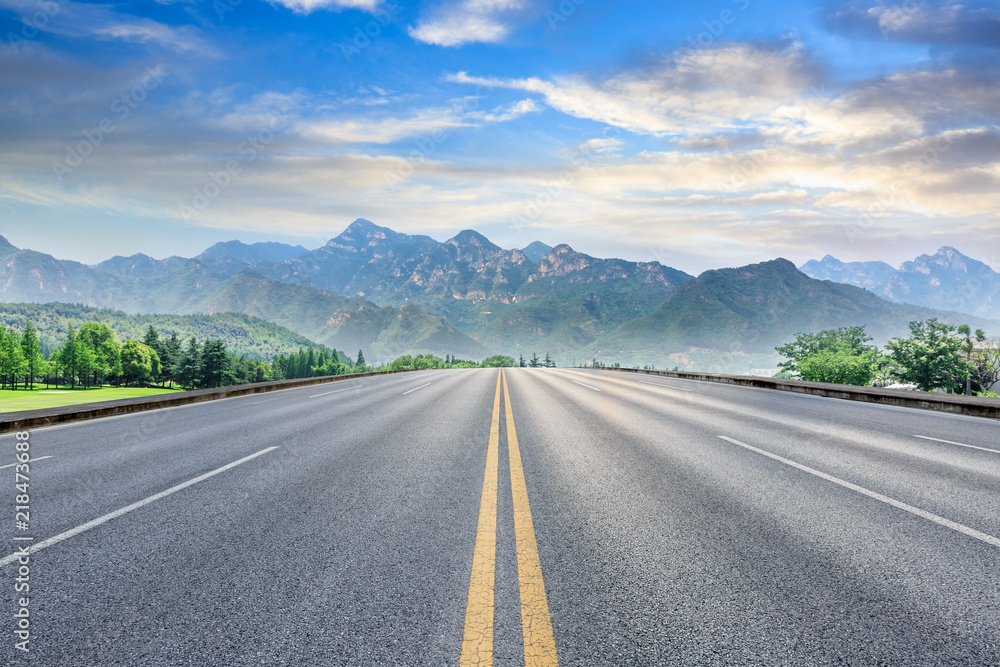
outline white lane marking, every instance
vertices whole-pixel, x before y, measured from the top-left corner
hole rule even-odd
[[[324,396],[331,394],[351,390],[357,387],[348,387],[342,389],[334,390],[314,395],[307,397],[310,398],[314,398]]]
[[[28,461],[25,463],[34,463],[34,462],[46,459],[53,458],[53,456],[44,456],[35,458]],[[16,466],[17,465],[22,465],[19,463],[14,463],[0,466],[0,469],[3,469]]]
[[[570,380],[573,382],[579,385],[586,387],[595,391],[601,392],[602,390],[598,388],[592,386],[575,380]]]
[[[109,513],[69,530],[31,545],[30,550],[31,554],[56,544],[100,525],[207,479],[251,460],[257,457],[277,449],[277,446],[272,446],[182,483],[115,511]],[[24,554],[15,553],[0,559],[0,568],[16,561]]]
[[[821,478],[874,499],[951,529],[996,547],[1000,547],[1000,538],[987,534],[908,504],[803,465],[777,455],[728,437],[719,435],[718,437],[726,441]]]
[[[951,441],[920,435],[914,435],[914,437],[932,441],[964,447],[993,453],[1000,454],[1000,450],[998,450]]]
[[[692,390],[675,387],[664,385],[657,383],[648,382],[644,381],[637,381],[641,383],[649,385],[656,386],[673,390],[681,391],[690,393]]]
[[[405,395],[423,388],[433,383],[427,383],[425,384],[420,386],[409,390],[401,393],[403,394],[401,395]]]

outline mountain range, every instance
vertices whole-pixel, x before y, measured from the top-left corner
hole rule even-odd
[[[884,262],[843,262],[829,255],[820,260],[811,260],[802,265],[801,271],[812,278],[831,280],[864,288],[885,299],[899,303],[907,303],[934,308],[952,310],[988,318],[1000,318],[1000,274],[984,263],[966,256],[953,247],[945,246],[932,255],[921,255],[914,260],[905,262],[897,269]]]
[[[879,342],[905,333],[908,320],[935,317],[1000,333],[1000,323],[982,318],[993,310],[979,307],[978,318],[960,313],[941,296],[931,308],[898,303],[906,275],[909,294],[933,292],[916,278],[929,275],[941,285],[961,283],[956,271],[985,276],[984,265],[953,252],[944,264],[926,256],[917,259],[909,272],[879,263],[852,266],[828,257],[798,269],[785,259],[737,268],[707,271],[696,277],[659,263],[596,258],[563,245],[550,246],[537,241],[522,249],[502,249],[477,231],[465,230],[443,243],[427,236],[403,234],[359,218],[319,249],[273,243],[244,244],[236,241],[217,244],[194,258],[114,257],[93,267],[14,247],[0,236],[0,302],[68,302],[135,313],[205,314],[237,312],[269,320],[313,341],[350,352],[362,348],[369,359],[387,360],[402,353],[427,352],[479,359],[495,352],[512,355],[550,352],[562,363],[591,359],[716,370],[746,370],[747,365],[775,365],[775,348],[799,332],[864,323]],[[895,278],[894,298],[876,292]]]

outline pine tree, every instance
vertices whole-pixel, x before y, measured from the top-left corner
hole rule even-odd
[[[41,355],[37,333],[30,320],[26,324],[21,340],[21,344],[24,360],[26,367],[26,388],[34,389],[34,379],[44,361]]]
[[[226,374],[229,369],[229,359],[224,342],[220,339],[206,341],[202,349],[202,385],[212,387],[221,387]]]
[[[183,354],[179,357],[174,374],[180,384],[187,387],[192,388],[197,386],[201,377],[201,347],[196,338],[193,337],[189,340],[188,345]]]
[[[523,368],[527,366],[527,364],[523,356],[523,354],[519,355],[519,361],[518,363],[519,367]]]
[[[176,332],[172,332],[170,338],[165,340],[162,345],[162,352],[161,356],[162,372],[163,381],[168,382],[172,385],[177,379],[177,365],[183,355],[183,351],[182,344]]]
[[[355,366],[364,367],[366,362],[363,354],[362,350],[359,349]]]
[[[529,367],[536,368],[541,366],[541,362],[537,354],[538,353],[533,353],[531,358],[529,362]]]
[[[543,363],[544,367],[551,368],[555,367],[556,365],[554,361],[550,356],[548,352],[546,352],[545,359]]]

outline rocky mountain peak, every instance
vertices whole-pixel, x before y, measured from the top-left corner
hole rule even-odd
[[[475,247],[482,248],[491,252],[496,252],[502,249],[490,241],[487,237],[476,231],[467,229],[460,232],[446,243],[461,248]]]

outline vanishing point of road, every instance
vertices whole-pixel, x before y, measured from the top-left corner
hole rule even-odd
[[[428,371],[373,377],[32,430],[31,435],[31,652],[14,650],[14,471],[0,460],[10,513],[0,575],[5,607],[0,663],[14,665],[637,665],[1000,665],[1000,427],[991,420],[640,374],[564,369]],[[13,460],[14,435],[0,436],[1,456]]]

